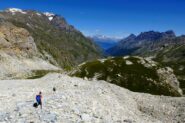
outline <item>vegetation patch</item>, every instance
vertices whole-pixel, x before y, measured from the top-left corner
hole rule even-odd
[[[62,73],[62,71],[60,70],[33,70],[31,76],[30,76],[25,79],[35,79],[40,78],[44,76],[49,73]]]
[[[145,64],[142,64],[140,59],[136,57],[129,57],[124,59],[123,57],[116,57],[114,58],[107,58],[109,59],[103,61],[99,60],[88,62],[80,66],[79,67],[72,75],[72,76],[76,76],[82,78],[95,79],[100,80],[104,80],[122,87],[128,88],[128,89],[136,92],[140,92],[149,93],[157,95],[163,95],[180,96],[178,92],[172,87],[168,83],[162,82],[161,81],[159,76],[157,72],[157,70],[159,66],[147,67],[144,65],[149,64],[144,58]],[[126,64],[126,61],[130,61],[134,64]]]

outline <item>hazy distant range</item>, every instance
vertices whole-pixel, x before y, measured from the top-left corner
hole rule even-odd
[[[92,40],[99,46],[103,49],[106,50],[116,45],[118,42],[119,40],[120,42],[121,38],[109,37],[102,35],[93,35],[95,36],[91,36],[87,37],[90,38]]]

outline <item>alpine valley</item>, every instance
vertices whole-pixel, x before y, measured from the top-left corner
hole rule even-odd
[[[10,8],[5,10],[0,11],[0,122],[3,123],[181,123],[185,122],[185,98],[183,92],[185,92],[185,36],[176,36],[173,31],[159,32],[151,31],[142,33],[137,36],[133,34],[122,40],[108,38],[104,36],[88,37],[84,36],[78,29],[68,23],[63,16],[48,12],[41,12],[33,10],[25,10],[14,8]],[[43,108],[34,108],[35,96],[41,90],[43,94]]]

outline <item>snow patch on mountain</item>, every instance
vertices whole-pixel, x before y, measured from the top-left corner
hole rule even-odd
[[[50,21],[52,20],[55,15],[54,13],[46,12],[44,12],[44,15],[47,16]]]
[[[49,17],[47,18],[51,21],[53,18],[54,17]]]
[[[41,14],[37,12],[36,14],[39,16],[41,16]]]
[[[49,16],[54,16],[56,14],[48,12],[44,12],[44,15]]]
[[[18,12],[23,14],[27,14],[28,13],[22,10],[23,9],[15,8],[10,8],[8,9],[7,10],[7,11],[12,13],[13,14],[17,13]]]
[[[93,36],[89,36],[90,38],[98,40],[102,42],[106,42],[108,41],[111,42],[109,41],[113,42],[117,42],[123,38],[119,37],[114,37],[103,35],[95,35]]]

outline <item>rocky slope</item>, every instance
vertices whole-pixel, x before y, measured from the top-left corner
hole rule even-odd
[[[5,122],[20,123],[24,122],[35,123],[41,122],[46,123],[50,122],[55,123],[71,123],[75,122],[92,123],[102,123],[106,122],[113,123],[180,123],[185,122],[185,113],[184,115],[185,107],[185,97],[177,98],[168,97],[160,96],[155,96],[147,94],[137,93],[132,92],[128,90],[108,83],[103,81],[88,81],[78,78],[72,78],[66,75],[58,74],[50,74],[40,79],[30,80],[0,80],[0,122]],[[36,109],[31,107],[35,100],[35,96],[39,91],[43,91],[43,109],[38,108]],[[53,87],[56,87],[56,92],[51,91]]]
[[[34,75],[33,71],[43,70],[48,71],[56,71],[60,70],[59,68],[53,65],[48,61],[50,60],[45,60],[43,55],[39,53],[33,37],[31,35],[26,29],[14,26],[14,25],[8,22],[1,20],[0,23],[0,70],[1,68],[0,75],[0,79],[5,79],[22,78],[26,78]],[[50,59],[56,62],[53,58],[54,57],[50,56],[51,57]]]
[[[0,12],[0,19],[7,22],[11,23],[16,26],[19,27],[26,29],[29,33],[34,39],[34,41],[40,53],[41,52],[45,58],[45,59],[50,61],[51,63],[56,65],[57,64],[48,58],[48,54],[54,58],[54,59],[57,63],[59,65],[63,68],[69,69],[70,67],[80,63],[87,60],[99,58],[101,55],[99,48],[90,40],[88,39],[80,32],[72,26],[68,24],[64,18],[58,15],[51,13],[42,13],[37,11],[29,10],[24,10],[12,8]]]
[[[182,91],[179,87],[179,83],[171,68],[167,67],[163,67],[162,65],[151,60],[151,58],[132,57],[126,56],[128,57],[119,57],[104,59],[94,61],[81,64],[80,66],[73,70],[74,71],[70,74],[73,76],[77,76],[78,77],[91,79],[104,80],[129,89],[133,91],[140,92],[144,92],[153,94],[164,95],[178,96],[182,95]]]

